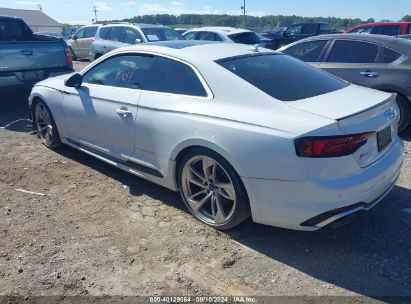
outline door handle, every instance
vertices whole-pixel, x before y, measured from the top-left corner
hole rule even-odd
[[[360,74],[366,77],[373,78],[375,78],[379,77],[379,73],[378,72],[366,71],[365,72],[361,72]]]
[[[122,117],[132,116],[132,112],[127,110],[128,109],[119,108],[121,109],[117,109],[116,112],[119,115],[124,116]]]
[[[29,56],[33,54],[33,51],[28,49],[24,50],[21,50],[21,52],[24,56],[25,55]]]

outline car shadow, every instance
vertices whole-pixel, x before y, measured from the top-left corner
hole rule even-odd
[[[378,205],[363,215],[350,222],[345,226],[337,229],[327,228],[314,232],[305,232],[288,230],[260,225],[248,220],[236,228],[224,233],[238,244],[289,266],[314,278],[361,295],[377,298],[381,296],[411,296],[411,219],[410,215],[411,207],[411,190],[396,186],[390,194]],[[62,155],[91,168],[129,187],[130,193],[134,196],[146,195],[167,205],[187,212],[179,194],[147,181],[141,179],[95,159],[81,152],[69,147],[65,147],[57,151]]]
[[[405,131],[400,134],[401,139],[405,140],[403,141],[407,141],[411,142],[411,126],[409,126]]]
[[[32,131],[32,125],[29,120],[30,118],[28,106],[28,98],[30,93],[30,89],[21,89],[5,92],[0,94],[0,128],[16,132],[28,132]]]

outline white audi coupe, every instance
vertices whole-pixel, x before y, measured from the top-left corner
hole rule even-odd
[[[33,88],[29,101],[35,125],[45,146],[54,149],[66,144],[130,173],[181,193],[186,206],[196,219],[217,229],[230,229],[250,217],[257,223],[299,230],[315,230],[371,208],[381,201],[392,189],[399,175],[403,159],[403,144],[397,135],[399,111],[393,95],[353,85],[286,55],[265,49],[243,45],[182,41],[132,46],[116,50],[98,59],[79,73],[53,78],[40,82]]]

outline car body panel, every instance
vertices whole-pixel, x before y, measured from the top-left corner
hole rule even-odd
[[[40,97],[49,104],[63,142],[129,172],[177,191],[176,170],[180,156],[187,148],[200,147],[211,149],[224,157],[239,175],[247,191],[254,221],[261,223],[302,230],[314,230],[320,227],[304,227],[300,224],[313,215],[351,203],[355,200],[367,201],[378,197],[392,185],[400,169],[403,148],[401,140],[394,133],[393,142],[374,162],[363,168],[353,155],[325,160],[303,158],[296,155],[294,140],[302,136],[344,135],[343,128],[350,128],[356,121],[347,121],[347,125],[339,125],[336,117],[370,111],[391,95],[357,87],[353,85],[332,93],[318,96],[321,100],[317,104],[315,98],[293,102],[283,102],[273,98],[218,64],[215,60],[241,55],[252,56],[253,52],[243,45],[208,44],[198,45],[188,42],[186,48],[177,48],[147,44],[119,49],[97,60],[84,70],[83,74],[111,56],[134,53],[166,57],[189,65],[203,81],[208,93],[206,97],[197,97],[135,89],[101,88],[87,84],[77,89],[65,87],[63,77],[51,79],[40,83],[33,89],[29,103]],[[122,145],[106,134],[122,134],[122,130],[134,124],[135,136],[127,137],[134,146],[133,153],[105,144],[105,140],[114,145]],[[133,122],[114,118],[116,109],[125,104],[136,107]],[[332,107],[354,96],[365,103],[350,103],[341,114],[334,113]],[[380,121],[384,114],[381,110],[374,113],[375,120],[368,121],[368,127],[373,128],[386,126],[390,121]],[[315,113],[304,106],[303,102],[313,102]],[[93,108],[87,102],[94,94],[97,98]],[[134,165],[127,166],[127,161],[147,169],[139,171]],[[277,57],[275,52],[260,50]],[[81,99],[75,94],[83,90]],[[93,122],[84,122],[94,115]],[[357,130],[362,132],[367,122]],[[99,123],[101,128],[96,128],[95,121]],[[329,108],[320,112],[321,107]],[[381,122],[378,127],[375,121]]]

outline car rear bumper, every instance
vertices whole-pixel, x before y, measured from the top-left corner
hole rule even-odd
[[[380,202],[390,192],[399,176],[403,160],[403,153],[404,147],[402,141],[398,138],[396,142],[382,158],[367,168],[363,168],[359,174],[335,180],[315,180],[293,181],[268,180],[249,178],[242,178],[249,196],[253,220],[258,223],[291,229],[311,231],[319,229],[340,219],[358,212],[368,210]]]

